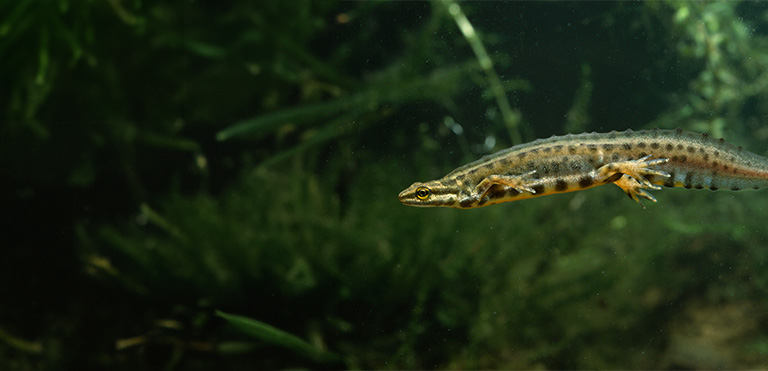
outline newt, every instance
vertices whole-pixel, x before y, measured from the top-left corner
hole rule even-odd
[[[399,201],[408,206],[445,207],[467,209],[555,194],[582,190],[610,183],[617,185],[631,198],[644,207],[640,199],[658,201],[646,190],[660,190],[661,186],[716,190],[720,189],[741,190],[768,187],[768,159],[708,135],[678,129],[672,130],[655,129],[639,131],[626,130],[622,132],[570,134],[542,139],[510,147],[460,167],[440,179],[414,183],[399,194]]]

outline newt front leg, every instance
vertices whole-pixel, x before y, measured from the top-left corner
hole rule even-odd
[[[474,189],[473,194],[477,195],[478,199],[482,198],[489,189],[494,185],[498,184],[510,187],[520,192],[526,191],[534,194],[537,192],[526,184],[531,181],[525,179],[529,176],[537,172],[533,169],[532,171],[518,175],[490,175],[483,179]]]

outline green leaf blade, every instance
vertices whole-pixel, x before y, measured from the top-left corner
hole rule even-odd
[[[217,310],[216,315],[227,321],[232,327],[241,332],[263,342],[283,347],[289,349],[314,361],[325,363],[341,362],[341,357],[333,353],[325,351],[314,346],[294,335],[257,320],[243,316],[228,314]]]

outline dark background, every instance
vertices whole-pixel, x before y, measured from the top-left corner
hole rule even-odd
[[[763,3],[649,2],[460,2],[493,61],[514,117],[504,120],[492,92],[492,83],[443,2],[244,1],[176,1],[157,4],[139,0],[92,2],[58,1],[0,1],[0,208],[4,215],[0,256],[0,357],[6,369],[415,368],[765,368],[768,350],[765,296],[768,284],[764,193],[658,191],[659,203],[640,209],[615,190],[591,191],[468,211],[413,209],[399,205],[394,196],[412,182],[437,178],[469,160],[514,144],[513,131],[526,140],[569,132],[678,127],[711,133],[764,155],[768,136],[766,7]],[[215,310],[243,315],[296,336],[335,359],[321,359],[267,335],[255,336],[215,315]]]

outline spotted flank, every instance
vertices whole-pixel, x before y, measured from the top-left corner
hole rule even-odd
[[[399,199],[404,205],[430,207],[476,208],[506,202],[547,195],[581,190],[610,183],[617,185],[631,198],[641,204],[639,199],[656,200],[647,190],[660,190],[661,186],[716,190],[721,189],[740,190],[768,187],[768,159],[704,134],[688,132],[681,129],[667,130],[654,129],[646,131],[627,130],[623,132],[571,134],[542,139],[508,148],[458,168],[440,179],[422,183],[414,183],[399,194]]]

